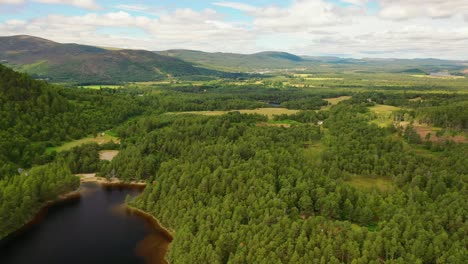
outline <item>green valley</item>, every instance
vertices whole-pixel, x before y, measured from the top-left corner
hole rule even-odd
[[[140,195],[126,197],[126,204],[154,216],[170,235],[172,241],[164,260],[172,263],[465,263],[467,258],[468,176],[468,89],[465,78],[413,77],[422,73],[414,69],[459,71],[459,62],[432,60],[412,60],[384,61],[328,58],[305,58],[286,53],[262,53],[250,55],[210,54],[195,51],[173,50],[157,54],[147,51],[111,50],[72,44],[62,44],[25,37],[0,40],[0,55],[8,45],[17,47],[18,52],[8,52],[8,64],[0,66],[0,239],[8,237],[31,220],[42,207],[77,189],[83,179],[112,183],[146,186]],[[50,58],[29,57],[29,52],[35,49],[42,55],[48,49]],[[276,69],[259,75],[265,65],[277,65]],[[66,57],[74,52],[79,53],[78,60]],[[34,79],[48,75],[52,82]],[[16,72],[7,65],[31,74]]]

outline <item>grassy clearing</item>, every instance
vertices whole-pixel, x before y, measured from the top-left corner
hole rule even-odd
[[[276,123],[264,122],[260,122],[256,124],[256,126],[261,127],[281,127],[288,128],[292,126],[290,124],[282,123]]]
[[[337,80],[344,80],[344,78],[338,77],[317,77],[316,75],[310,74],[294,74],[293,77],[302,79],[306,80],[317,81]]]
[[[312,76],[312,74],[294,74],[293,77],[300,78],[306,78]]]
[[[384,192],[391,191],[395,188],[393,181],[391,179],[384,177],[377,177],[373,178],[361,176],[351,176],[350,178],[345,181],[347,182],[356,188],[363,190],[370,190],[374,188],[376,188],[379,190]]]
[[[376,105],[374,106],[369,108],[371,111],[378,115],[389,115],[394,111],[400,110],[401,108],[393,106],[385,105]]]
[[[331,105],[335,105],[339,103],[340,102],[351,99],[353,97],[349,96],[340,96],[342,97],[332,98],[326,98],[322,100],[324,100],[331,104]]]
[[[422,97],[415,97],[417,98],[410,99],[408,100],[412,102],[423,101]]]
[[[278,121],[274,120],[270,120],[267,122],[263,122],[257,123],[257,126],[262,126],[279,127],[283,127],[288,128],[294,125],[302,125],[302,123],[292,120],[280,120]]]
[[[384,116],[380,116],[373,120],[369,123],[375,124],[380,127],[383,128],[388,127],[393,125],[392,119]]]
[[[279,120],[277,121],[273,120],[269,120],[268,123],[273,124],[282,124],[295,125],[299,125],[303,124],[299,122],[294,120],[284,119],[286,120]]]
[[[463,79],[466,77],[464,76],[442,76],[426,75],[411,75],[412,77],[421,78],[427,78],[447,80],[456,79]]]
[[[312,81],[321,81],[336,80],[344,80],[344,78],[339,78],[323,77],[307,77],[309,78],[305,78],[305,80]]]
[[[304,144],[305,148],[304,150],[304,154],[307,160],[311,162],[315,165],[319,163],[320,163],[321,159],[322,152],[324,151],[326,147],[320,142],[306,142],[308,143]]]
[[[66,151],[78,146],[89,143],[93,143],[102,144],[107,143],[113,141],[117,143],[120,142],[119,138],[110,134],[114,134],[111,132],[105,132],[100,134],[96,137],[91,136],[84,138],[68,142],[62,145],[61,146],[48,148],[46,151],[49,153],[54,151],[59,152]]]
[[[94,90],[101,89],[118,89],[124,87],[121,85],[88,85],[84,86],[80,86],[81,88],[90,89],[96,89]]]
[[[393,123],[392,116],[392,112],[396,111],[401,109],[402,108],[386,105],[378,105],[368,108],[375,114],[376,118],[370,122],[382,127],[391,126]]]
[[[134,84],[143,86],[160,85],[170,84],[173,82],[169,81],[151,81],[147,82],[137,82]]]
[[[170,114],[195,114],[199,115],[216,116],[225,114],[229,112],[233,112],[238,111],[243,114],[257,114],[264,115],[271,119],[274,115],[288,114],[288,115],[297,113],[300,110],[294,110],[283,108],[258,108],[256,109],[244,109],[240,110],[222,111],[199,111],[181,112],[177,112],[167,113]]]

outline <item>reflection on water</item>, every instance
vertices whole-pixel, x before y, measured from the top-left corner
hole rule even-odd
[[[122,205],[127,195],[134,196],[140,193],[142,189],[119,187],[102,187],[88,183],[81,186],[85,190],[79,199],[69,200],[46,209],[41,220],[22,231],[0,242],[0,263],[5,264],[12,263],[16,264],[27,263],[140,263],[164,263],[164,255],[170,240],[161,229],[152,224],[150,220],[129,212],[124,213]]]
[[[167,264],[167,262],[164,258],[166,254],[169,244],[165,237],[160,234],[156,233],[152,233],[147,235],[143,240],[139,242],[136,251],[138,255],[144,257],[146,263],[159,264]]]

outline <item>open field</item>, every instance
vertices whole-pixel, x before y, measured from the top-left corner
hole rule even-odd
[[[265,115],[269,118],[271,118],[275,115],[288,114],[288,115],[297,113],[300,110],[294,110],[283,108],[259,108],[255,109],[244,109],[240,110],[222,111],[200,111],[178,112],[172,112],[167,114],[195,114],[200,115],[215,116],[222,115],[229,112],[235,112],[237,111],[243,114],[256,114]]]
[[[374,106],[369,108],[371,111],[378,115],[389,115],[394,111],[400,110],[401,108],[393,106],[387,105],[376,105]]]
[[[283,123],[277,123],[263,122],[259,122],[261,123],[257,123],[256,126],[261,127],[267,127],[265,126],[272,127],[282,127],[287,128],[291,127],[291,124]]]
[[[339,78],[323,77],[309,77],[305,78],[305,80],[312,81],[321,81],[338,80],[344,80],[344,78]]]
[[[396,111],[401,109],[402,108],[386,105],[378,105],[368,108],[376,115],[375,119],[370,122],[379,125],[377,126],[383,127],[388,126],[393,124],[391,115],[393,111]]]
[[[331,104],[331,105],[335,105],[342,101],[348,100],[352,98],[351,96],[340,96],[342,97],[330,98],[326,98],[322,100],[324,100]]]
[[[294,125],[301,125],[302,123],[292,120],[280,120],[276,121],[274,120],[270,120],[267,122],[263,122],[257,123],[257,126],[261,126],[260,127],[264,126],[277,127],[281,127],[288,128]]]
[[[292,74],[288,73],[284,73],[284,75],[278,75],[268,79],[273,83],[281,82],[285,86],[304,88],[319,88],[323,87],[336,89],[333,91],[370,91],[368,90],[383,92],[418,91],[421,93],[444,93],[457,91],[459,93],[468,93],[466,81],[466,76],[441,76],[400,74],[372,71],[365,72],[359,71],[344,71],[340,73],[325,72],[319,74],[305,73]]]
[[[345,78],[337,77],[320,77],[316,75],[312,74],[294,74],[293,77],[298,78],[304,79],[306,80],[319,81],[336,80],[342,80]]]
[[[134,84],[139,85],[145,86],[154,85],[171,84],[171,81],[151,81],[147,82],[137,82]]]
[[[68,142],[60,146],[56,147],[48,148],[47,151],[49,153],[53,151],[59,152],[69,150],[77,146],[78,146],[89,143],[93,143],[102,144],[107,143],[113,141],[117,143],[121,142],[120,141],[119,138],[108,134],[110,133],[108,132],[103,132],[105,133],[101,133],[96,137],[91,136],[84,138]]]
[[[426,75],[411,75],[412,77],[423,78],[424,78],[443,79],[441,80],[445,79],[447,80],[454,79],[465,79],[465,76],[442,76]]]
[[[349,183],[349,184],[359,189],[366,190],[370,190],[374,188],[376,188],[379,190],[384,192],[393,190],[395,187],[391,179],[384,177],[377,177],[373,178],[361,176],[351,176],[350,178],[345,181]]]
[[[423,101],[422,97],[415,97],[417,98],[410,99],[408,100],[412,102]]]
[[[92,89],[118,89],[124,87],[121,85],[88,85],[86,86],[80,86],[81,88]]]

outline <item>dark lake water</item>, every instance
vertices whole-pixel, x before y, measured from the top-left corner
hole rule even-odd
[[[125,211],[121,206],[127,195],[134,196],[139,194],[141,190],[118,187],[104,187],[90,183],[81,186],[85,190],[79,199],[70,200],[50,207],[42,220],[20,232],[0,242],[0,264],[45,263],[100,263],[145,263],[145,259],[137,254],[137,246],[150,237],[161,237],[148,220]],[[156,241],[163,241],[167,247],[168,242],[158,238]],[[152,247],[159,248],[159,245],[153,243]],[[151,262],[160,262],[164,260],[155,261]]]

